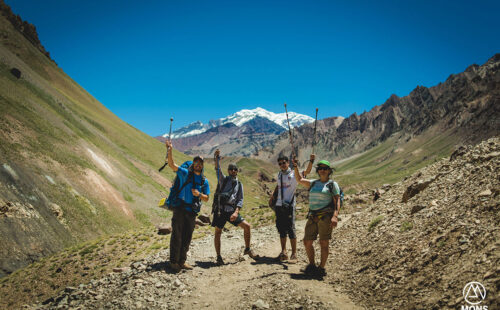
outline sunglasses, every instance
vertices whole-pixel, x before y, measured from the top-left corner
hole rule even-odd
[[[227,170],[232,171],[238,171],[238,169],[230,168]]]
[[[329,170],[330,168],[323,166],[321,166],[317,168],[317,171],[324,170]]]
[[[278,163],[281,167],[281,165],[285,165],[287,162],[286,161],[283,161]]]

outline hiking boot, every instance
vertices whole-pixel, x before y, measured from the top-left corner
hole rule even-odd
[[[290,264],[296,264],[298,260],[296,255],[294,254],[292,254],[287,262]]]
[[[300,270],[302,272],[309,275],[314,274],[316,272],[317,268],[315,265],[316,264],[308,264],[308,265]]]
[[[320,277],[322,277],[326,276],[327,273],[326,272],[325,268],[320,267],[318,266],[316,271],[315,274]]]
[[[218,257],[217,255],[217,259],[216,264],[219,266],[225,265],[224,264],[223,258],[219,255]]]
[[[192,270],[193,268],[192,266],[186,263],[183,263],[180,267],[181,269]]]
[[[288,260],[288,256],[284,253],[280,253],[278,257],[276,258],[279,262],[283,262]]]
[[[181,270],[181,266],[177,263],[170,263],[170,267],[173,271],[177,273],[178,272]]]
[[[259,257],[259,256],[254,253],[250,248],[246,249],[245,248],[244,255],[247,255],[253,259],[255,259]]]

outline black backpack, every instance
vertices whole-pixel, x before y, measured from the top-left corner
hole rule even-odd
[[[212,214],[214,214],[217,209],[219,213],[218,215],[220,215],[220,211],[221,207],[226,204],[230,197],[234,191],[234,190],[238,185],[238,192],[240,189],[240,183],[237,179],[235,183],[235,184],[231,189],[229,192],[222,192],[222,190],[226,187],[227,183],[232,179],[228,176],[226,176],[222,183],[223,184],[218,184],[218,186],[214,195],[214,197],[212,207]]]

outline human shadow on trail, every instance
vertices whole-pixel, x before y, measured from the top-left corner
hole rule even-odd
[[[158,271],[156,272],[164,271],[165,273],[172,274],[179,273],[175,271],[170,267],[170,262],[165,261],[163,262],[155,263],[149,266],[150,268],[151,266],[151,271]]]
[[[283,266],[283,269],[287,270],[288,268],[289,267],[282,262],[278,260],[275,257],[261,256],[260,257],[252,262],[250,263],[253,265],[267,264],[268,265],[279,265]]]
[[[199,267],[203,269],[207,269],[215,267],[219,267],[223,266],[237,264],[238,262],[239,261],[231,262],[225,262],[224,265],[221,265],[219,266],[216,262],[212,261],[195,261],[195,267]]]
[[[323,281],[324,279],[324,275],[307,274],[303,273],[291,273],[290,276],[291,279],[298,280],[314,280]]]

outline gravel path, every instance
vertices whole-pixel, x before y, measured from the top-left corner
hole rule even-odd
[[[279,239],[275,227],[270,226],[252,230],[252,244],[254,251],[262,258],[254,260],[242,255],[244,247],[243,234],[240,229],[222,233],[222,251],[226,266],[215,266],[215,251],[213,245],[213,236],[193,241],[188,256],[188,263],[194,266],[194,270],[174,274],[167,268],[168,250],[159,253],[142,261],[136,262],[122,270],[78,287],[68,287],[64,292],[42,304],[30,307],[36,309],[195,309],[201,308],[218,309],[360,309],[345,295],[341,293],[338,284],[306,276],[299,271],[307,263],[303,245],[299,243],[299,260],[298,264],[277,263],[273,258],[280,252]],[[297,230],[301,239],[305,222],[301,221],[297,223]],[[342,224],[348,220],[348,216],[344,216]],[[329,258],[334,259],[334,254]]]

